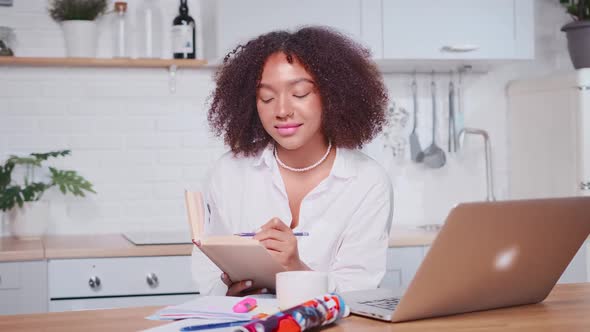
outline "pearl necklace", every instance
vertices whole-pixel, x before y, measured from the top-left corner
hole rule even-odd
[[[326,152],[320,160],[319,160],[315,163],[309,166],[302,168],[297,168],[291,167],[283,163],[278,156],[278,154],[276,148],[276,144],[274,149],[274,153],[273,153],[278,164],[282,167],[288,170],[295,172],[303,172],[308,171],[315,168],[321,164],[328,156],[331,150],[332,146],[331,141],[329,141],[329,144]]]

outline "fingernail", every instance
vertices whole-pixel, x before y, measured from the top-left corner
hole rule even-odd
[[[268,293],[268,289],[267,288],[263,288],[263,290],[262,288],[260,292],[263,293]]]
[[[226,278],[226,274],[224,273],[223,272],[220,276],[221,279],[225,279]]]

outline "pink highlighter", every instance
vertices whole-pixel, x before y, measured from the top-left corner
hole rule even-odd
[[[252,298],[244,298],[244,299],[235,304],[232,309],[236,313],[246,313],[252,310],[257,306],[257,302],[256,299]]]

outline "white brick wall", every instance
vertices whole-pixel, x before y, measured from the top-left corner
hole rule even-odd
[[[43,152],[67,148],[73,150],[73,156],[53,162],[58,166],[76,170],[93,182],[98,193],[83,199],[66,197],[53,190],[44,197],[52,202],[50,233],[105,233],[134,230],[187,229],[182,196],[183,188],[198,188],[209,166],[225,150],[220,141],[212,137],[206,122],[206,102],[213,86],[211,69],[178,71],[177,94],[169,93],[167,71],[160,69],[18,68],[0,67],[0,160],[13,153]],[[537,61],[502,66],[485,75],[471,75],[466,79],[465,92],[466,126],[485,128],[490,132],[494,151],[497,198],[505,198],[507,189],[506,156],[506,102],[504,90],[507,81],[519,77],[540,74],[558,69],[571,67],[565,48],[565,40],[559,28],[568,18],[554,0],[538,0],[536,4],[537,18]],[[485,197],[485,180],[482,145],[473,139],[461,154],[449,156],[448,165],[439,170],[428,170],[407,160],[395,162],[379,140],[365,149],[388,168],[394,182],[396,195],[395,222],[409,224],[440,223],[452,205],[462,200],[479,200]],[[17,55],[60,56],[64,54],[62,36],[58,26],[47,17],[45,0],[17,0],[12,8],[0,7],[0,24],[15,27],[19,44],[16,49]],[[420,133],[423,147],[430,143],[430,103],[427,77],[420,80]],[[411,111],[409,76],[387,75],[385,79],[394,100]],[[108,35],[105,31],[100,38],[100,56],[109,55]],[[169,22],[176,9],[176,1],[162,1]],[[444,97],[448,79],[442,76],[437,79],[440,98]],[[437,142],[443,146],[445,134],[443,129]],[[188,1],[192,12],[197,9],[196,2]],[[443,117],[440,127],[444,129],[446,122]],[[130,8],[134,8],[135,1],[130,1]]]

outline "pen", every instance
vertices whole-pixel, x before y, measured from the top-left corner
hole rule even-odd
[[[244,320],[240,321],[226,322],[219,323],[215,323],[203,325],[186,326],[181,328],[180,331],[195,331],[211,329],[229,327],[237,326],[241,326],[248,322],[251,322],[248,320]]]
[[[256,233],[254,232],[243,232],[241,233],[237,233],[233,235],[235,235],[243,237],[251,237],[256,235]],[[293,235],[296,236],[309,236],[309,233],[307,232],[294,232]]]

